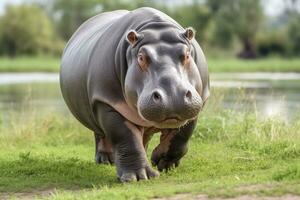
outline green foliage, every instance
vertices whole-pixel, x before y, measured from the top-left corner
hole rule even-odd
[[[125,9],[126,10],[132,10],[136,8],[150,5],[155,7],[154,1],[150,0],[151,1],[133,0],[130,1],[126,0],[84,0],[86,1],[78,0],[67,1],[65,0],[54,0],[53,4],[54,4],[52,12],[53,16],[58,13],[60,17],[56,21],[57,29],[60,34],[64,39],[68,40],[75,31],[84,21],[93,16],[102,12],[117,10]]]
[[[256,39],[256,48],[260,56],[280,55],[287,55],[290,50],[289,46],[289,42],[290,38],[287,37],[287,35],[286,30],[277,30],[275,31],[265,31],[260,33]]]
[[[259,28],[262,16],[262,9],[259,0],[248,1],[244,0],[227,0],[223,1],[213,0],[208,0],[207,4],[210,8],[212,12],[212,16],[214,24],[214,29],[216,42],[227,49],[230,44],[234,36],[238,38],[243,47],[241,54],[242,57],[248,57],[255,56],[254,47],[255,46],[254,42],[257,32]]]
[[[97,10],[97,4],[99,7],[99,4],[97,0],[86,0],[88,1],[76,0],[69,1],[61,0],[55,0],[54,2],[53,11],[50,12],[59,13],[59,20],[57,20],[57,29],[61,36],[65,39],[69,39],[74,32],[79,26],[81,24],[86,20],[93,15],[94,15],[100,10]]]
[[[259,56],[267,56],[275,54],[282,56],[296,56],[300,54],[299,15],[297,9],[293,9],[296,1],[289,1],[285,2],[286,6],[285,12],[280,16],[276,22],[277,25],[272,28],[274,21],[266,16],[263,16],[263,1],[259,0],[254,0],[250,1],[244,0],[197,0],[182,2],[171,4],[170,1],[152,0],[145,1],[139,0],[74,0],[70,1],[64,0],[55,0],[45,1],[35,0],[30,3],[22,4],[18,6],[9,6],[4,16],[0,18],[0,54],[16,55],[23,54],[30,54],[34,55],[42,53],[61,54],[64,44],[84,21],[93,16],[103,12],[121,9],[130,10],[145,6],[156,8],[168,14],[185,27],[192,26],[197,32],[196,37],[206,54],[225,55],[232,57],[238,54],[241,58],[251,58]]]
[[[61,41],[56,37],[53,27],[52,23],[44,12],[38,7],[34,5],[25,5],[13,6],[8,6],[6,10],[5,14],[1,19],[1,51],[5,54],[12,56],[23,54],[55,53],[58,51],[60,51],[63,45]]]
[[[299,24],[300,18],[300,14],[295,14],[292,18],[288,26],[288,36],[290,40],[291,50],[294,54],[299,56],[300,54],[300,22]]]
[[[195,1],[191,4],[189,4],[178,7],[177,9],[168,13],[171,16],[184,27],[193,27],[196,31],[196,38],[199,43],[202,44],[206,41],[207,41],[207,30],[209,25],[210,19],[210,12],[208,7],[207,6],[196,1]]]

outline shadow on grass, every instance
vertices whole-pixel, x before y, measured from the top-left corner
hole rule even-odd
[[[16,192],[36,190],[41,190],[49,188],[64,189],[80,189],[91,188],[95,185],[111,186],[118,183],[115,173],[115,167],[103,165],[98,165],[92,162],[84,161],[77,158],[61,158],[57,157],[43,158],[35,158],[28,155],[22,155],[17,160],[9,161],[0,160],[0,192]]]

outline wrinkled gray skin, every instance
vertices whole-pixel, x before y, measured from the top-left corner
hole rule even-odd
[[[178,166],[180,160],[187,151],[187,144],[195,126],[198,115],[209,95],[209,81],[206,60],[200,47],[193,37],[194,33],[192,29],[185,29],[168,16],[157,10],[150,8],[140,8],[133,11],[120,10],[101,14],[90,19],[80,26],[68,43],[64,51],[61,64],[60,81],[63,96],[70,110],[79,121],[95,133],[96,149],[96,163],[116,163],[118,178],[123,182],[153,178],[159,175],[158,171],[153,170],[148,163],[145,150],[152,135],[156,132],[161,132],[161,142],[153,151],[151,161],[160,171],[167,170],[174,166]],[[142,67],[138,59],[141,53],[147,61],[146,69]],[[191,52],[188,64],[182,61],[187,52]]]

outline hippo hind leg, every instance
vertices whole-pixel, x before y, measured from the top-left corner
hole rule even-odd
[[[106,138],[99,136],[102,135],[104,134],[94,133],[95,137],[95,159],[96,163],[101,164],[114,164],[113,150],[111,144]]]

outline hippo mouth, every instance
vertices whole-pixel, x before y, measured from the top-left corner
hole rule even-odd
[[[160,123],[169,123],[167,124],[172,123],[178,123],[182,121],[179,117],[169,117],[167,118],[163,119],[165,120],[160,121]]]
[[[185,125],[186,124],[188,120],[184,120],[179,118],[180,117],[168,117],[160,121],[155,123],[155,126],[159,128],[178,128]]]

